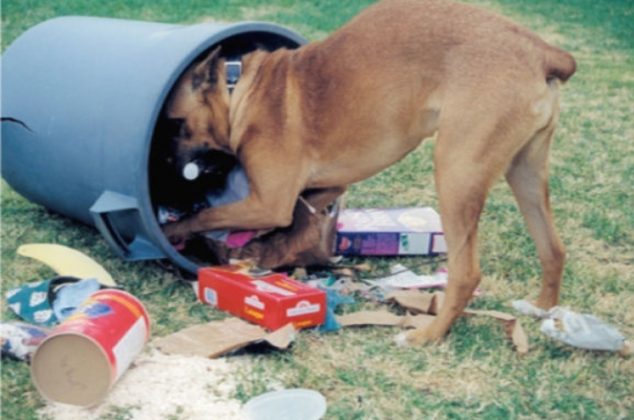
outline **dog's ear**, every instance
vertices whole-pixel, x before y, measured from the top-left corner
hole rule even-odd
[[[213,87],[217,84],[219,75],[219,65],[221,46],[219,46],[210,52],[208,56],[195,66],[192,78],[192,88],[195,90],[201,88],[208,88]]]

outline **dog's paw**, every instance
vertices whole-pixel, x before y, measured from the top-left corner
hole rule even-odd
[[[394,339],[395,343],[400,347],[413,346],[417,346],[426,344],[431,341],[433,341],[428,338],[426,329],[416,329],[412,330],[398,334]]]

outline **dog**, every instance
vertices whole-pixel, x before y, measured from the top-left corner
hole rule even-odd
[[[368,178],[402,158],[435,133],[434,176],[448,252],[449,278],[445,301],[435,320],[426,328],[409,331],[407,338],[412,344],[440,340],[466,306],[481,278],[477,247],[478,222],[488,193],[495,181],[504,175],[514,194],[536,246],[544,277],[536,305],[546,309],[557,305],[566,251],[555,229],[549,201],[548,182],[548,156],[559,113],[559,85],[569,79],[576,70],[575,60],[569,53],[548,44],[533,33],[499,15],[474,6],[442,0],[386,0],[371,6],[326,39],[292,50],[256,51],[242,57],[242,74],[231,95],[228,90],[223,58],[217,49],[185,73],[168,100],[168,117],[182,124],[176,140],[176,159],[183,165],[197,154],[216,149],[236,156],[246,170],[251,192],[245,200],[226,206],[207,209],[183,221],[165,226],[164,233],[176,242],[196,233],[215,228],[258,229],[289,226],[298,196],[306,189],[333,199],[350,184]]]

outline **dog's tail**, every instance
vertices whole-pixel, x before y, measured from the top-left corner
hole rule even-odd
[[[576,62],[571,54],[561,49],[548,45],[547,45],[545,50],[544,59],[544,72],[547,80],[558,79],[563,82],[565,82],[576,72]]]

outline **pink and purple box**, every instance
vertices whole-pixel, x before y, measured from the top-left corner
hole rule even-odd
[[[363,209],[346,209],[341,211],[338,219],[336,245],[335,254],[350,256],[396,256],[419,255],[434,255],[446,253],[446,245],[439,214],[432,208],[427,207],[419,208]]]

